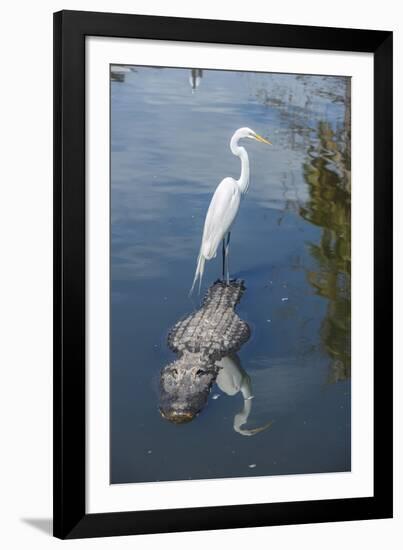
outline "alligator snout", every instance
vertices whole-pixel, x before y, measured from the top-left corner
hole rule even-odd
[[[192,421],[196,415],[189,411],[183,411],[183,412],[173,409],[168,410],[164,410],[160,407],[161,416],[167,420],[176,424],[183,424]]]

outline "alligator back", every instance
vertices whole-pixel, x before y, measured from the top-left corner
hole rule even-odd
[[[200,308],[182,320],[176,323],[169,333],[168,338],[168,345],[172,351],[180,354],[186,351],[193,353],[199,353],[212,359],[217,360],[231,352],[237,351],[250,338],[250,330],[248,324],[239,318],[234,309],[240,300],[245,289],[243,281],[231,281],[229,285],[217,280],[208,290]]]

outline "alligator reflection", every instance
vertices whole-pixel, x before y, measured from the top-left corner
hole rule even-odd
[[[220,370],[219,362],[230,354],[237,352],[250,336],[250,329],[247,323],[239,318],[235,312],[235,308],[244,293],[245,288],[242,281],[232,280],[229,285],[218,280],[209,288],[200,308],[174,325],[168,336],[168,345],[172,351],[178,354],[178,359],[162,369],[160,380],[160,411],[162,416],[172,422],[179,423],[187,422],[195,418],[206,404],[212,385],[216,380]]]

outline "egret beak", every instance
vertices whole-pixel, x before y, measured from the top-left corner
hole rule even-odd
[[[255,136],[254,136],[257,141],[270,145],[272,145],[272,143],[258,134],[255,133]]]

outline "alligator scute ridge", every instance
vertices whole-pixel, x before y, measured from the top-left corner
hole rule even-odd
[[[167,342],[170,349],[179,354],[186,352],[201,354],[215,362],[232,352],[238,351],[243,344],[250,338],[250,329],[248,324],[240,318],[234,310],[245,290],[244,281],[231,281],[229,285],[218,279],[208,290],[200,308],[176,323],[168,334]]]

